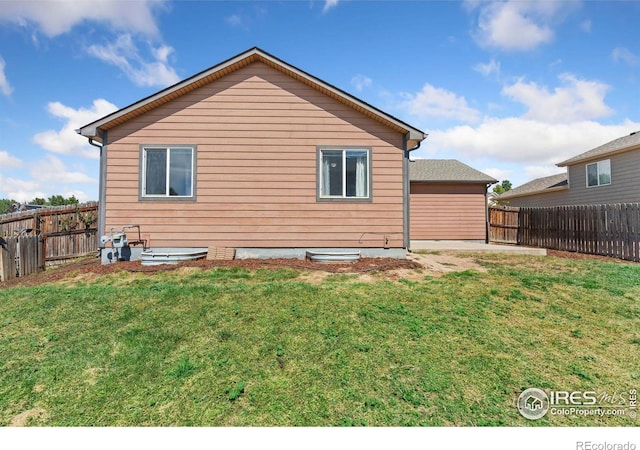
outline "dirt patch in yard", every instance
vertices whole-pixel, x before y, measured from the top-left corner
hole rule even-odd
[[[11,427],[23,427],[27,425],[30,419],[45,419],[49,416],[45,409],[39,408],[34,408],[23,412],[12,418],[12,419],[9,425]]]
[[[554,250],[547,250],[547,255],[556,257],[572,259],[578,259],[582,260],[584,259],[595,260],[618,263],[633,264],[640,264],[636,262],[598,255],[585,254],[581,253],[564,251]]]
[[[306,260],[284,259],[250,259],[223,261],[209,260],[190,261],[175,265],[143,266],[140,261],[120,262],[103,266],[98,258],[85,258],[62,265],[48,268],[43,272],[1,283],[0,289],[22,286],[35,286],[48,283],[73,284],[79,282],[91,281],[100,276],[120,272],[133,276],[156,273],[166,271],[175,271],[179,273],[186,274],[199,270],[205,270],[219,267],[236,268],[243,268],[248,270],[265,269],[284,269],[288,268],[311,272],[307,277],[320,283],[328,274],[358,274],[384,272],[400,269],[413,270],[422,268],[421,264],[409,259],[377,258],[364,258],[352,263],[317,263]]]
[[[487,272],[486,268],[478,264],[474,258],[461,256],[455,253],[413,253],[408,256],[409,259],[422,266],[427,274],[432,275],[441,275],[452,272],[456,272],[468,270],[475,270],[481,272]]]

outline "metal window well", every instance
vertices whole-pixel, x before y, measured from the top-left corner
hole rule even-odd
[[[307,258],[315,262],[324,262],[328,263],[345,262],[352,262],[360,259],[361,255],[359,251],[329,252],[313,251],[307,251],[306,254]]]
[[[181,251],[169,252],[145,251],[141,253],[141,257],[142,265],[148,266],[164,264],[176,264],[187,261],[202,259],[207,256],[208,250],[199,250],[195,251]]]

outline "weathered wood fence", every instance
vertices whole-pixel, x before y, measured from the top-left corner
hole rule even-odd
[[[493,242],[503,242],[567,251],[599,255],[640,262],[640,203],[625,203],[619,204],[565,206],[536,208],[490,208],[490,235]]]
[[[489,238],[491,242],[503,244],[518,244],[518,216],[519,208],[513,207],[491,207],[489,210],[489,226],[490,234]]]
[[[44,252],[44,241],[41,236],[27,236],[3,239],[0,242],[0,282],[12,279],[17,276],[21,277],[26,276],[44,269],[45,265]]]
[[[98,202],[91,202],[86,204],[44,208],[8,214],[0,216],[0,237],[6,239],[19,236],[37,235],[41,237],[44,247],[43,253],[46,264],[53,264],[95,252],[98,247],[97,225],[98,211]]]

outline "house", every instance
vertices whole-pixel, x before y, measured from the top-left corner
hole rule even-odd
[[[258,48],[254,48],[80,128],[77,132],[101,149],[99,231],[101,235],[130,224],[139,225],[142,239],[151,250],[205,250],[211,247],[236,249],[236,257],[303,257],[307,249],[358,249],[366,256],[403,256],[409,245],[409,155],[426,136],[422,131],[307,73]],[[131,258],[135,259],[142,249],[133,248]],[[108,262],[111,252],[103,252],[103,261]]]
[[[528,207],[622,203],[633,203],[640,202],[640,133],[635,132],[556,164],[560,167],[566,167],[566,173],[537,179],[502,194],[498,199],[501,205]]]
[[[542,400],[532,395],[526,399],[525,404],[525,405],[529,411],[534,412],[538,411],[542,409],[543,409],[543,404]]]
[[[410,162],[410,231],[412,240],[450,240],[487,241],[487,187],[497,182],[495,179],[457,160],[417,159]]]
[[[566,172],[536,179],[512,189],[496,197],[496,202],[501,205],[506,206],[517,206],[528,207],[547,206],[564,204],[569,187]]]

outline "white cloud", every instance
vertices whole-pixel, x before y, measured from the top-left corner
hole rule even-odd
[[[360,92],[364,89],[370,87],[372,84],[372,79],[364,75],[358,74],[351,79],[351,84],[355,87],[356,91]]]
[[[578,121],[590,120],[607,116],[613,112],[603,101],[610,86],[600,82],[580,79],[571,74],[566,73],[559,76],[563,86],[554,88],[552,92],[545,86],[539,86],[535,83],[522,80],[503,88],[503,94],[516,101],[525,105],[528,109],[523,118],[546,122],[558,122],[567,123]]]
[[[489,168],[480,169],[481,171],[482,172],[494,178],[499,181],[509,179],[510,175],[511,175],[512,171],[507,169],[503,169],[491,167]]]
[[[225,20],[229,25],[236,27],[244,28],[245,26],[244,21],[240,15],[238,14],[233,14],[233,15],[226,17]]]
[[[165,0],[148,0],[126,1],[98,0],[87,1],[67,0],[29,0],[3,2],[0,11],[0,21],[12,22],[24,27],[33,24],[48,37],[54,37],[69,31],[78,24],[89,21],[106,23],[113,28],[153,36],[159,35],[158,28],[154,16],[154,12],[165,3]]]
[[[626,48],[622,47],[616,47],[612,52],[611,56],[614,62],[623,62],[627,64],[632,66],[640,64],[640,58],[636,55]]]
[[[14,200],[20,202],[28,202],[37,197],[45,198],[46,194],[41,190],[39,184],[34,181],[29,181],[8,177],[4,177],[0,172],[0,197]]]
[[[10,177],[5,177],[0,172],[0,198],[7,198],[22,202],[29,202],[37,197],[46,198],[52,195],[63,195],[67,197],[74,195],[81,201],[93,200],[84,190],[78,189],[78,185],[91,186],[95,191],[98,181],[82,171],[68,169],[64,162],[59,158],[53,155],[47,155],[45,159],[29,164],[29,179]]]
[[[486,157],[499,158],[502,162],[523,163],[530,165],[551,165],[596,147],[621,136],[628,135],[630,131],[640,129],[640,124],[628,120],[618,125],[605,125],[591,121],[584,121],[568,123],[549,123],[523,118],[486,118],[477,126],[458,126],[443,130],[432,131],[423,145],[427,151],[431,145],[440,152],[455,151],[470,157]]]
[[[592,30],[592,21],[587,19],[582,22],[581,22],[580,26],[581,30],[585,32],[586,33],[590,33]]]
[[[19,159],[11,155],[6,151],[0,151],[0,170],[8,168],[17,168],[22,166],[22,161]]]
[[[10,96],[13,92],[13,88],[10,84],[6,77],[4,69],[5,69],[5,63],[4,59],[0,56],[0,92],[6,96]]]
[[[410,114],[419,118],[430,117],[434,117],[459,120],[467,122],[474,122],[478,120],[479,116],[479,112],[468,105],[465,98],[461,97],[450,91],[440,88],[435,87],[427,83],[419,93],[415,94],[411,94],[405,93],[401,95],[405,100],[399,106]]]
[[[525,166],[524,171],[526,175],[526,180],[533,180],[539,178],[545,177],[562,173],[566,173],[566,168],[562,167],[563,168],[558,167],[554,164],[555,165],[529,165]]]
[[[77,134],[75,130],[118,109],[111,103],[103,99],[96,99],[90,109],[82,108],[76,109],[66,106],[59,102],[52,102],[48,104],[48,111],[55,117],[67,121],[59,131],[49,130],[36,134],[33,139],[38,145],[47,150],[55,153],[71,155],[77,155],[89,158],[99,158],[98,150],[90,146],[85,138]]]
[[[339,0],[325,0],[325,3],[323,9],[323,13],[325,13],[330,9],[334,7],[338,4]]]
[[[171,85],[180,80],[174,69],[169,65],[168,59],[174,49],[169,46],[151,47],[150,50],[154,61],[146,61],[140,54],[130,34],[124,34],[119,36],[115,42],[104,45],[92,45],[87,48],[87,52],[91,55],[122,70],[131,81],[138,86],[159,86],[163,87]]]
[[[487,63],[479,63],[473,66],[473,70],[481,74],[486,77],[494,74],[499,76],[501,69],[500,62],[495,60],[496,59],[492,59]]]
[[[69,171],[63,161],[53,155],[47,155],[46,160],[42,160],[35,163],[31,166],[30,171],[32,177],[40,182],[52,182],[66,184],[86,183],[93,184],[97,183],[97,180],[84,173],[76,171]]]
[[[512,51],[521,51],[530,50],[554,40],[554,31],[552,27],[560,14],[565,10],[570,7],[572,2],[544,1],[522,1],[510,0],[505,2],[474,2],[472,6],[479,6],[479,12],[477,38],[481,45]]]
[[[73,189],[75,190],[70,190],[63,192],[65,193],[59,194],[67,198],[74,196],[80,203],[84,203],[90,201],[94,201],[97,199],[93,197],[92,197],[85,192],[81,190]]]

